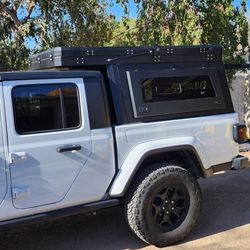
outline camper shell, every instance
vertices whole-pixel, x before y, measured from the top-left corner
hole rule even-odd
[[[110,105],[114,107],[115,121],[116,124],[123,124],[137,122],[144,122],[194,117],[198,117],[204,115],[211,115],[234,112],[229,91],[222,59],[222,46],[165,46],[161,47],[96,47],[89,48],[83,47],[73,48],[61,47],[52,49],[33,56],[29,60],[30,70],[46,70],[50,69],[69,70],[75,69],[80,70],[99,70],[103,75],[108,94],[112,96]],[[215,93],[209,97],[203,98],[182,98],[149,101],[145,102],[142,89],[142,82],[148,79],[168,79],[176,81],[184,81],[199,76],[197,84],[202,84],[202,81],[209,81]]]

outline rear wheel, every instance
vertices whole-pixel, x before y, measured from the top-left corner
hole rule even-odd
[[[201,192],[198,184],[195,178],[186,170],[179,166],[164,163],[164,164],[156,163],[140,171],[135,178],[132,183],[125,203],[126,217],[129,225],[136,235],[149,244],[153,244],[159,247],[170,245],[182,240],[189,235],[195,226],[201,209]]]

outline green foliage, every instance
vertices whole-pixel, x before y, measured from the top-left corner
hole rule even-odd
[[[139,0],[135,0],[138,6],[139,15],[138,16],[137,23],[138,31],[137,36],[137,40],[139,44],[161,45],[178,45],[182,44],[188,45],[195,44],[199,43],[202,30],[199,24],[199,18],[193,5],[192,1],[187,0],[179,1],[175,1],[151,0],[145,1]]]
[[[222,44],[224,47],[224,59],[225,63],[244,63],[244,58],[242,57],[246,54],[246,50],[248,46],[248,24],[247,20],[245,16],[246,12],[246,1],[244,0],[242,1],[241,8],[239,9],[232,6],[231,1],[225,0],[224,1],[218,0],[211,1],[206,1],[206,5],[204,2],[197,6],[198,11],[202,13],[200,20],[202,27],[204,27],[201,38],[201,44],[212,44],[210,43]],[[234,70],[227,71],[228,79],[232,79],[235,72]]]
[[[136,21],[135,19],[129,18],[124,18],[120,21],[115,21],[115,26],[112,37],[111,38],[107,45],[112,46],[122,46],[128,45],[132,46],[134,45],[138,45],[138,44],[135,38],[137,32]]]
[[[26,69],[27,67],[28,56],[30,52],[30,49],[25,42],[25,41],[31,37],[39,36],[43,22],[39,14],[33,16],[36,6],[36,2],[32,0],[28,1],[28,0],[4,0],[0,2],[0,70],[17,70]]]
[[[22,45],[18,47],[17,47],[15,43],[11,42],[5,43],[0,42],[0,71],[5,71],[22,70],[27,69],[28,63],[29,50],[26,46]]]
[[[107,14],[108,1],[104,0],[91,0],[87,1],[83,0],[74,1],[58,0],[51,1],[39,0],[6,0],[0,2],[0,32],[0,48],[0,64],[1,70],[23,69],[27,68],[27,55],[32,52],[37,52],[55,46],[102,46],[106,44],[111,40],[115,26],[114,16],[111,14]],[[36,45],[32,51],[27,40],[33,41]]]
[[[248,44],[248,24],[246,18],[246,0],[242,0],[240,8],[236,8],[231,0],[147,0],[135,0],[138,15],[136,19],[130,19],[129,0],[116,0],[116,4],[121,4],[124,9],[124,15],[121,20],[116,20],[113,14],[108,13],[107,8],[113,4],[112,0],[80,0],[76,1],[56,0],[51,1],[39,0],[1,0],[0,5],[0,66],[2,70],[25,69],[27,65],[27,58],[30,53],[56,46],[89,46],[124,45],[181,45],[204,44],[221,44],[225,47],[224,59],[226,63],[242,63]],[[30,48],[28,40],[35,44],[35,48]],[[234,71],[230,71],[228,75],[232,78]]]
[[[184,45],[207,44],[220,44],[224,46],[224,59],[225,63],[244,63],[243,57],[246,53],[248,46],[248,25],[246,17],[246,0],[242,0],[240,8],[235,7],[232,0],[181,0],[133,0],[137,4],[138,16],[136,23],[137,31],[134,35],[134,40],[136,44],[145,45]],[[228,72],[228,78],[231,80],[235,72],[233,69]],[[127,6],[128,10],[128,0],[119,0],[117,1]]]
[[[114,21],[115,17],[111,14],[107,14],[107,8],[108,4],[106,0],[91,0],[87,1],[83,0],[74,1],[58,0],[52,1],[44,1],[42,6],[42,12],[47,20],[48,32],[46,38],[45,36],[43,47],[46,46],[50,47],[55,46],[75,46],[79,45],[90,46],[102,46],[109,42],[112,36],[115,25]]]

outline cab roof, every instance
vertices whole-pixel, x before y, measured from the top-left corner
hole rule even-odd
[[[21,80],[46,79],[67,78],[99,78],[101,77],[101,73],[97,71],[75,70],[63,70],[41,70],[37,71],[22,71],[4,72],[0,72],[0,81]]]

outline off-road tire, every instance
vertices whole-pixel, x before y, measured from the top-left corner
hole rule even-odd
[[[125,203],[125,215],[128,223],[133,232],[141,239],[147,243],[162,247],[174,244],[186,238],[193,230],[197,222],[201,209],[201,205],[202,201],[200,188],[196,180],[189,171],[179,166],[166,163],[155,163],[139,171],[133,180],[128,191]],[[186,192],[185,200],[188,200],[188,206],[185,205],[186,212],[177,217],[175,214],[171,214],[171,218],[175,219],[183,216],[182,221],[178,222],[172,230],[170,230],[171,224],[167,223],[160,221],[162,214],[160,213],[156,215],[157,220],[153,218],[156,214],[153,217],[155,202],[162,203],[160,198],[160,202],[157,200],[159,195],[157,192],[166,187],[166,195],[168,196],[174,188],[170,189],[175,185]],[[156,224],[161,222],[163,224],[161,225]],[[180,203],[185,203],[182,201],[177,201]],[[181,194],[177,188],[178,194]],[[165,217],[166,210],[164,214]]]

